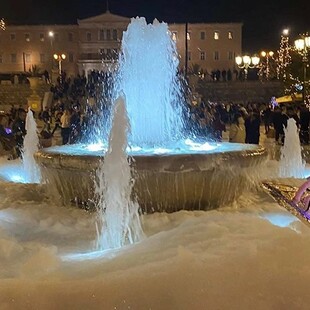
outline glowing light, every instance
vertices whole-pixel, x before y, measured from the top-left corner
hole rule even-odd
[[[288,213],[289,214],[279,213],[267,213],[260,216],[262,218],[269,221],[272,225],[284,228],[287,227],[292,229],[295,230],[292,226],[291,228],[291,224],[295,222],[300,222],[300,220],[294,216]]]
[[[49,31],[48,33],[49,37],[54,37],[54,32],[53,31]]]
[[[11,174],[10,179],[12,182],[21,183],[25,183],[25,179],[20,175],[19,175],[15,174],[17,175],[12,175]]]
[[[241,56],[237,56],[235,59],[237,65],[241,65],[242,63],[242,57]]]
[[[189,146],[191,150],[200,151],[210,151],[215,149],[219,146],[216,144],[217,145],[212,145],[207,142],[203,144],[193,142],[192,140],[188,139],[186,139],[185,142],[185,144]]]
[[[97,251],[93,251],[82,253],[76,253],[63,255],[61,258],[64,261],[77,261],[94,260],[101,259],[105,257],[108,258],[113,258],[115,257],[118,250],[113,249],[109,249],[107,250]]]
[[[90,144],[86,146],[86,149],[90,151],[99,151],[104,150],[104,146],[103,143],[97,143],[95,144]]]
[[[284,29],[282,33],[284,36],[288,36],[289,34],[289,29],[285,28],[287,29]]]
[[[5,30],[6,28],[5,22],[3,18],[1,19],[0,20],[0,30]]]
[[[170,152],[170,150],[165,148],[156,148],[155,150],[154,148],[154,153],[157,154],[166,154]]]

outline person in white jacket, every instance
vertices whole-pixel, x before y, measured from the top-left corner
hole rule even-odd
[[[236,113],[233,121],[230,127],[229,138],[229,142],[236,143],[245,143],[246,132],[245,129],[245,121],[241,114],[240,113]]]

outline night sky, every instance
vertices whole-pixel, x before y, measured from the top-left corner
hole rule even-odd
[[[254,52],[264,49],[275,49],[278,45],[280,35],[283,28],[287,27],[291,28],[291,37],[293,38],[301,32],[310,31],[310,0],[260,0],[256,1],[246,0],[159,0],[155,1],[145,0],[109,0],[109,6],[112,13],[130,17],[137,16],[145,16],[150,22],[155,18],[169,22],[243,22],[243,46],[245,51]],[[101,14],[106,10],[106,0],[0,0],[0,17],[5,17],[7,24],[41,24],[76,23],[77,18],[83,18]]]

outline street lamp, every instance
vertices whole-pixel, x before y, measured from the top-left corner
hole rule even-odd
[[[303,87],[302,98],[304,104],[306,97],[306,77],[307,73],[308,57],[308,51],[310,47],[310,37],[307,33],[306,35],[301,35],[303,36],[299,39],[295,40],[295,47],[298,52],[302,57],[303,71]]]
[[[248,70],[249,68],[253,68],[257,67],[260,61],[260,58],[256,55],[252,56],[252,57],[248,55],[243,55],[245,56],[237,56],[235,59],[236,64],[237,64],[240,69],[244,69],[245,75],[245,80],[247,80]]]
[[[274,55],[274,52],[272,51],[262,51],[260,56],[266,59],[266,68],[264,68],[264,64],[262,62],[261,67],[261,73],[260,73],[262,76],[265,70],[266,75],[266,79],[269,80],[270,74],[270,58],[271,60]]]
[[[62,82],[62,61],[66,59],[66,55],[63,53],[61,54],[54,54],[53,56],[56,61],[58,61],[58,66],[60,81],[61,84]]]

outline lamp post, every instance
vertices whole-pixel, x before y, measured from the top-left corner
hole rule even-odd
[[[60,83],[62,83],[62,61],[66,59],[66,55],[63,53],[61,54],[54,54],[53,56],[56,61],[58,61],[58,68],[60,80]]]
[[[237,64],[240,69],[244,69],[245,75],[245,82],[247,79],[248,73],[248,69],[257,67],[260,61],[260,58],[256,55],[251,56],[247,55],[242,55],[244,56],[237,56],[235,59],[236,64]]]
[[[265,70],[266,75],[266,79],[269,80],[270,74],[270,58],[271,60],[274,55],[274,52],[272,51],[262,51],[261,53],[261,57],[265,58],[266,60],[266,68],[264,68],[264,65],[263,62],[261,68],[262,70],[261,74],[262,76]]]
[[[299,39],[295,40],[294,44],[296,49],[301,56],[302,56],[303,72],[303,85],[302,100],[304,104],[306,97],[306,80],[308,61],[308,51],[310,47],[310,37],[307,33],[306,35],[301,35],[303,36]]]

